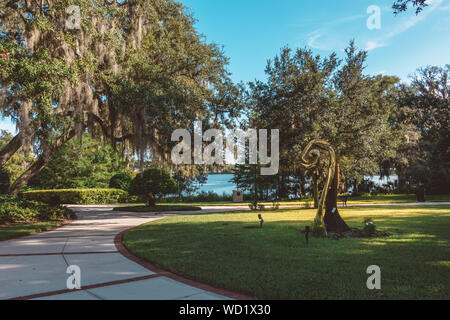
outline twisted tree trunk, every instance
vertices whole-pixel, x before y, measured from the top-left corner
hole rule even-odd
[[[27,185],[29,181],[45,167],[51,159],[54,154],[67,142],[73,138],[76,134],[76,130],[72,130],[58,138],[54,145],[50,146],[44,150],[37,160],[11,185],[9,192],[12,194],[17,195],[23,187]]]
[[[319,188],[318,181],[318,177],[315,173],[312,175],[313,183],[313,188],[314,204],[314,208],[317,209],[319,204]]]
[[[21,133],[19,133],[2,149],[0,151],[0,170],[1,170],[10,158],[21,148],[22,144],[22,142]]]
[[[339,213],[337,205],[338,199],[338,195],[340,176],[340,159],[338,155],[336,157],[336,165],[334,175],[329,192],[328,192],[325,205],[325,211],[324,222],[326,226],[327,232],[334,232],[339,233],[343,232],[350,231],[350,228],[341,217]]]

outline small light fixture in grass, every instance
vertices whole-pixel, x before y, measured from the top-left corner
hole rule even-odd
[[[260,229],[263,229],[264,219],[263,219],[261,214],[259,214],[258,217],[260,221]]]
[[[305,229],[305,235],[306,243],[308,246],[309,242],[309,234],[311,230],[310,231],[310,226],[306,226]]]

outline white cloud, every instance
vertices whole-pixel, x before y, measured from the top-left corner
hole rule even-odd
[[[307,35],[307,45],[312,48],[327,51],[335,51],[344,48],[350,39],[354,38],[364,45],[365,50],[369,51],[388,46],[393,38],[412,28],[425,19],[433,12],[438,9],[445,9],[448,7],[440,7],[444,0],[431,0],[427,2],[429,6],[418,15],[412,14],[406,14],[396,17],[392,25],[386,25],[382,24],[382,29],[374,32],[368,30],[358,25],[354,25],[345,24],[352,21],[368,19],[368,15],[363,14],[346,17],[334,20],[325,24],[322,28],[315,30]],[[383,15],[389,14],[393,15],[391,7],[382,7]],[[375,33],[377,36],[373,36]]]
[[[334,48],[328,43],[323,42],[318,40],[325,35],[329,35],[331,33],[332,27],[352,21],[365,18],[365,15],[355,15],[353,16],[345,17],[338,19],[332,21],[325,24],[325,26],[312,32],[308,34],[308,38],[307,43],[309,47],[320,50],[334,50]]]
[[[378,48],[385,47],[386,45],[387,44],[375,41],[367,41],[365,50],[367,51],[371,51]]]

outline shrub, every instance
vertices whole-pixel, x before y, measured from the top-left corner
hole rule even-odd
[[[351,197],[358,197],[369,198],[373,196],[373,194],[366,192],[361,192],[359,193],[355,192],[351,194]]]
[[[154,206],[158,200],[168,194],[173,194],[177,192],[178,188],[176,183],[173,177],[169,174],[168,170],[152,168],[153,169],[148,169],[141,173],[136,176],[133,180],[130,189],[130,194],[140,196],[146,200],[149,206]]]
[[[59,190],[40,190],[23,192],[21,195],[24,199],[30,200],[39,201],[49,204],[61,203],[66,204],[112,204],[128,202],[129,196],[127,192],[119,189],[61,189]]]
[[[126,191],[128,191],[130,187],[132,182],[132,178],[130,174],[126,173],[120,173],[115,175],[110,179],[109,186],[110,188],[119,189]]]
[[[374,222],[371,218],[365,218],[364,221],[364,227],[363,229],[364,233],[365,233],[370,236],[374,235],[376,232],[376,226]]]
[[[203,191],[195,195],[190,197],[186,197],[184,200],[188,202],[213,202],[228,201],[232,201],[232,195],[224,193],[220,195],[212,191],[208,191],[208,192]]]
[[[65,207],[57,206],[50,206],[41,202],[32,201],[15,196],[11,196],[0,196],[0,224],[7,223],[33,222],[40,221],[47,221],[65,219],[73,219],[77,216],[71,210]]]
[[[324,225],[322,224],[314,224],[312,230],[312,235],[315,237],[324,237],[326,234],[326,230]]]
[[[1,171],[0,169],[0,194],[7,194],[10,186],[10,176],[8,172],[6,170],[2,169]]]

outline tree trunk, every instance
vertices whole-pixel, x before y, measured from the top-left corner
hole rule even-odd
[[[336,155],[336,165],[334,177],[331,184],[331,187],[327,195],[325,206],[326,207],[325,211],[324,222],[326,226],[327,232],[339,233],[343,232],[350,231],[349,227],[341,217],[338,210],[337,205],[339,185],[340,173],[340,160],[338,155]]]
[[[404,169],[402,168],[397,168],[398,184],[398,191],[401,193],[406,193],[409,191],[406,182]]]
[[[257,166],[255,163],[254,168],[254,203],[257,204],[258,202],[258,187],[257,170]]]
[[[44,150],[37,160],[14,182],[10,188],[10,193],[16,195],[20,192],[20,190],[28,184],[29,180],[41,171],[48,163],[51,159],[55,152],[59,150],[63,145],[75,136],[75,130],[72,130],[59,138],[54,145]]]
[[[148,207],[152,207],[156,206],[156,198],[154,196],[150,195],[148,195],[147,198],[147,203]]]
[[[19,150],[22,145],[21,133],[19,133],[1,150],[0,151],[0,171],[3,167],[12,156]]]
[[[305,178],[303,175],[300,180],[300,189],[301,197],[305,196],[306,194]]]
[[[352,193],[358,193],[359,191],[359,184],[357,180],[355,180],[354,183],[354,192]]]

